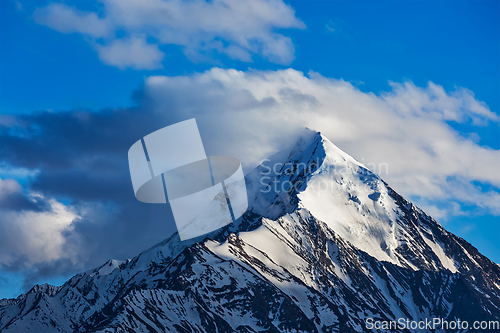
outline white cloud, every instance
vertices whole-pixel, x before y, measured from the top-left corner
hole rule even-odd
[[[99,17],[96,13],[80,11],[62,4],[53,3],[43,8],[36,9],[34,13],[34,18],[37,23],[47,26],[54,30],[64,33],[79,33],[91,36],[97,38],[108,36],[111,32],[110,22]]]
[[[143,38],[137,37],[133,37],[129,39],[118,39],[111,42],[110,45],[105,46],[99,45],[96,46],[99,54],[99,58],[105,63],[122,69],[129,67],[137,69],[153,69],[162,68],[161,62],[165,54],[159,50],[157,45],[147,44]]]
[[[472,92],[462,87],[447,93],[442,87],[431,82],[425,87],[418,87],[409,81],[401,84],[392,83],[392,90],[383,94],[364,93],[348,82],[323,77],[315,72],[305,76],[300,72],[291,69],[282,71],[253,71],[245,72],[215,68],[204,73],[191,76],[169,77],[159,76],[147,78],[145,91],[157,104],[157,112],[165,112],[171,122],[195,117],[205,138],[207,153],[214,155],[228,155],[238,157],[248,168],[291,141],[297,131],[306,126],[321,131],[341,148],[365,164],[388,165],[388,173],[381,176],[399,192],[429,206],[439,200],[475,205],[484,212],[500,215],[500,195],[495,189],[485,192],[471,182],[478,181],[500,188],[500,151],[479,145],[470,139],[462,136],[450,126],[449,122],[468,122],[474,125],[484,125],[492,121],[499,122],[499,117],[482,102],[476,100]],[[454,208],[445,211],[455,215],[460,213]]]
[[[156,68],[143,66],[143,59],[154,59],[158,61],[158,45],[173,44],[182,46],[186,55],[193,60],[200,60],[215,52],[243,61],[251,61],[253,55],[261,55],[273,62],[287,64],[294,60],[294,46],[290,38],[274,31],[278,28],[305,28],[304,24],[296,18],[293,9],[280,0],[253,0],[249,1],[231,0],[216,0],[212,1],[198,0],[189,1],[169,0],[103,0],[103,16],[91,12],[86,12],[61,4],[52,4],[36,10],[34,14],[36,22],[63,33],[77,33],[94,38],[93,43],[97,42],[102,45],[97,48],[103,61],[119,67]],[[150,45],[140,48],[140,56],[121,56],[127,60],[108,61],[117,57],[116,52],[112,52],[113,56],[102,56],[103,49],[118,49],[117,45],[123,46],[119,49],[125,53],[139,48],[124,48],[124,44],[130,44],[136,35],[143,35],[155,40],[156,47]],[[125,33],[125,40],[117,40],[116,32]]]
[[[50,209],[46,211],[20,210],[21,211],[9,210],[2,210],[0,216],[0,267],[18,265],[22,262],[22,265],[30,266],[34,264],[48,262],[64,258],[73,258],[75,253],[70,250],[72,246],[67,246],[66,241],[65,234],[73,229],[73,222],[79,217],[67,207],[53,199],[47,200],[50,205]],[[5,198],[6,196],[21,192],[21,187],[15,180],[9,179],[4,180],[0,179],[0,200]],[[31,194],[32,197],[41,195]]]
[[[9,195],[19,193],[23,190],[22,189],[19,183],[13,179],[1,179],[0,177],[0,200],[4,199],[5,198]]]
[[[39,174],[39,169],[32,169],[16,167],[11,166],[0,161],[0,177],[4,179],[4,181],[13,181],[16,179],[21,179],[26,180],[34,177]],[[1,117],[0,122],[1,124]],[[1,184],[0,187],[1,189]]]

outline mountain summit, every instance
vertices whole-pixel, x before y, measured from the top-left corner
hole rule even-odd
[[[0,332],[153,332],[378,332],[366,326],[366,320],[386,321],[409,320],[418,321],[435,319],[472,321],[500,321],[500,266],[490,261],[464,240],[448,232],[431,217],[391,189],[381,178],[334,145],[320,133],[307,131],[291,147],[272,156],[246,176],[250,208],[238,222],[198,239],[181,242],[176,234],[130,260],[122,261],[111,260],[97,268],[75,276],[60,287],[46,285],[36,286],[17,299],[0,300]],[[381,331],[388,332],[421,332],[421,330],[406,327]]]

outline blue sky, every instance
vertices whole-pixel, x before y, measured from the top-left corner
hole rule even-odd
[[[216,2],[193,1],[191,7],[178,5],[186,14],[186,25],[172,23],[149,12],[130,20],[117,9],[115,2],[66,2],[0,1],[0,123],[4,150],[0,150],[0,177],[11,200],[0,227],[5,239],[19,237],[18,244],[31,239],[22,229],[6,224],[7,216],[18,223],[29,205],[34,219],[40,219],[40,225],[60,217],[62,227],[54,229],[55,239],[48,237],[46,241],[58,246],[34,246],[18,257],[11,254],[19,246],[6,241],[0,248],[0,297],[14,297],[32,284],[46,281],[59,283],[76,272],[90,268],[111,257],[129,257],[154,244],[172,230],[159,223],[147,222],[138,239],[130,241],[137,232],[132,216],[143,208],[127,211],[133,193],[117,195],[127,191],[127,169],[122,158],[132,138],[193,115],[190,108],[207,107],[206,114],[210,114],[210,94],[229,94],[233,86],[243,87],[264,108],[257,86],[252,83],[267,75],[265,82],[289,82],[297,92],[296,82],[311,86],[309,93],[323,105],[330,103],[358,109],[357,101],[367,99],[374,108],[387,108],[399,115],[398,105],[413,107],[416,98],[420,109],[389,126],[388,120],[372,126],[398,129],[408,125],[408,151],[428,159],[427,166],[399,163],[403,155],[387,153],[399,142],[364,124],[364,136],[357,137],[332,131],[329,138],[356,158],[377,162],[389,162],[392,171],[387,179],[391,185],[435,216],[446,228],[470,242],[495,262],[500,262],[499,173],[492,165],[500,160],[500,1],[275,1],[270,3],[258,0],[254,8],[234,9],[233,16],[242,20],[238,29]],[[273,136],[256,138],[257,129],[252,129],[244,142],[263,145],[259,158],[281,145]],[[345,90],[345,98],[330,99],[314,94],[327,85],[334,95]],[[131,128],[130,138],[117,140],[110,132],[119,126]],[[432,153],[424,154],[433,140],[417,135],[426,130],[440,143]],[[330,112],[338,119],[349,121],[349,112],[332,108]],[[93,182],[106,183],[108,192],[93,193]],[[169,213],[156,207],[150,214],[151,220]],[[215,138],[212,147],[226,153],[235,147],[217,145]],[[429,86],[429,82],[442,87],[445,97]],[[422,118],[430,125],[423,129],[414,128]],[[204,13],[220,19],[216,22],[204,21]],[[151,105],[163,105],[164,114],[158,114]],[[80,244],[85,250],[65,247],[71,242]],[[230,69],[241,71],[243,78],[232,75]],[[127,223],[118,223],[116,215],[129,219]],[[240,109],[257,108],[250,101]],[[239,100],[227,105],[239,109]],[[137,55],[124,59],[123,52]],[[318,117],[313,109],[308,119]],[[380,151],[368,147],[390,147]],[[277,116],[282,108],[273,106]],[[227,89],[224,79],[233,82]],[[321,79],[331,80],[332,88]],[[381,110],[383,117],[393,114]],[[207,81],[218,83],[207,87]],[[440,115],[438,120],[429,110]]]

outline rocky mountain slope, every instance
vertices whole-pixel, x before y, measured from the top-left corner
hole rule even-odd
[[[466,241],[448,232],[431,217],[391,189],[383,180],[335,146],[320,133],[307,132],[291,147],[271,157],[246,176],[250,209],[239,221],[202,238],[181,242],[176,234],[130,260],[124,261],[111,260],[100,267],[75,276],[60,287],[39,284],[17,299],[0,300],[0,332],[7,332],[279,332],[413,332],[434,331],[408,328],[382,329],[368,328],[365,320],[396,321],[400,319],[419,321],[435,319],[473,321],[500,321],[500,267],[482,255]]]

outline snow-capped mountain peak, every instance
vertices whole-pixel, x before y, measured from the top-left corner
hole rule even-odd
[[[176,331],[219,332],[373,332],[365,326],[364,319],[389,320],[407,319],[416,321],[438,317],[447,320],[500,320],[500,266],[483,256],[470,244],[448,232],[428,215],[394,191],[380,178],[333,144],[320,133],[308,130],[290,147],[272,156],[246,176],[250,209],[235,223],[199,238],[181,242],[176,234],[129,260],[107,262],[101,266],[73,277],[61,287],[39,286],[15,299],[0,301],[0,332],[36,331],[41,332],[153,332]],[[416,332],[420,330],[407,329],[394,332]]]
[[[387,261],[400,266],[418,269],[424,264],[436,269],[444,267],[453,272],[457,271],[454,260],[447,255],[441,244],[433,236],[426,237],[429,233],[420,231],[421,225],[408,225],[400,218],[404,214],[391,194],[392,190],[374,173],[336,146],[321,133],[310,131],[306,131],[292,147],[278,153],[265,161],[249,175],[251,191],[255,198],[254,211],[272,219],[294,211],[298,208],[304,208],[316,218],[324,222],[336,233],[359,249],[382,261]],[[424,249],[416,253],[406,254],[401,251],[409,243],[415,243],[415,237]],[[433,252],[436,256],[422,258],[419,252]],[[411,234],[406,230],[413,227]]]

